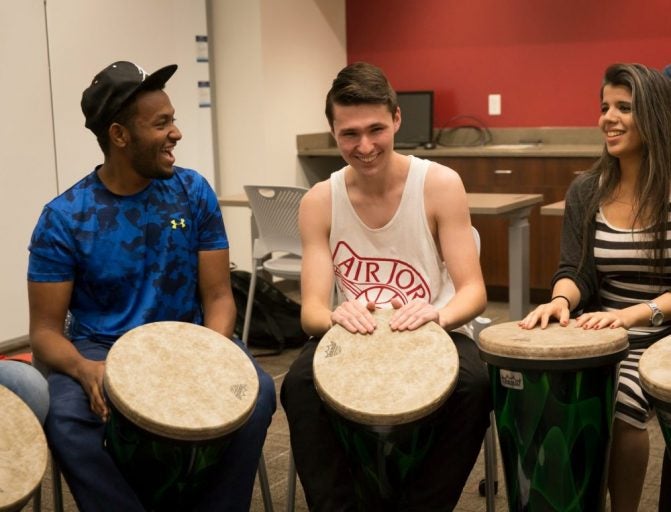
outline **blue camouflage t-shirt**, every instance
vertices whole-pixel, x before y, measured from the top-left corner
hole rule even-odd
[[[228,241],[216,195],[205,179],[193,170],[176,167],[173,177],[165,180],[154,179],[143,191],[131,196],[119,196],[109,191],[97,176],[97,169],[46,205],[33,233],[30,245],[28,280],[38,282],[73,281],[73,291],[69,308],[73,318],[70,336],[73,341],[84,339],[110,344],[127,331],[137,326],[156,321],[173,320],[202,324],[202,313],[198,290],[198,251],[228,249]]]

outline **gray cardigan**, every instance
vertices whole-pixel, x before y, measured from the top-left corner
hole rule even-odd
[[[568,278],[574,281],[580,292],[580,301],[572,310],[577,311],[596,311],[600,309],[599,291],[600,277],[594,262],[594,247],[596,223],[593,214],[590,223],[586,259],[581,267],[583,235],[583,222],[592,196],[596,191],[597,174],[586,172],[576,178],[570,185],[566,195],[564,218],[561,238],[559,266],[552,279],[552,288],[559,279]]]

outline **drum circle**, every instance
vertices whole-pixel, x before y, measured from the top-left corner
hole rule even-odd
[[[19,511],[27,504],[31,497],[40,485],[46,469],[48,453],[46,439],[39,421],[30,408],[15,394],[4,386],[0,387],[0,511]]]
[[[602,510],[605,499],[608,461],[612,428],[617,377],[617,364],[626,356],[628,345],[625,329],[587,330],[550,324],[547,329],[521,330],[514,321],[489,327],[480,332],[479,343],[481,357],[488,364],[498,435],[505,474],[509,511],[527,511]]]
[[[447,399],[455,386],[459,368],[456,348],[446,332],[435,323],[428,324],[415,331],[391,331],[388,322],[393,310],[376,310],[377,329],[372,335],[352,334],[339,325],[332,327],[322,339],[317,347],[313,364],[316,386],[335,432],[349,460],[355,483],[355,488],[360,505],[367,510],[385,510],[397,507],[405,485],[421,466],[429,453],[441,429],[435,413]]]
[[[231,437],[247,420],[253,411],[259,391],[258,377],[252,363],[242,349],[225,337],[205,327],[181,322],[155,322],[133,329],[117,340],[108,354],[105,367],[104,385],[111,413],[105,429],[105,446],[146,508],[152,510],[186,510],[204,487],[212,483],[221,458],[230,443]]]
[[[671,337],[666,337],[656,342],[643,353],[639,362],[639,373],[642,387],[650,402],[655,408],[660,427],[667,449],[671,454]]]

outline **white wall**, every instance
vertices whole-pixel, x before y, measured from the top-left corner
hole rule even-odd
[[[173,62],[180,67],[165,87],[176,110],[175,117],[184,137],[176,147],[177,165],[195,168],[214,185],[214,169],[212,146],[210,110],[198,108],[198,81],[209,79],[208,63],[198,63],[195,35],[204,35],[207,30],[205,0],[61,0],[47,0],[47,20],[53,90],[53,100],[59,191],[63,191],[87,174],[97,164],[102,163],[102,154],[92,133],[84,127],[84,119],[79,105],[82,92],[90,83],[95,74],[109,64],[119,60],[131,60],[150,72]]]
[[[240,193],[245,184],[307,185],[297,159],[295,138],[297,134],[328,131],[328,125],[323,113],[325,96],[335,75],[346,63],[345,0],[248,0],[244,2],[233,0],[208,0],[212,31],[210,38],[214,62],[214,94],[216,101],[218,168],[221,195]],[[251,253],[249,210],[228,207],[223,209],[231,246],[231,260],[243,268],[250,269]]]
[[[0,127],[0,230],[2,234],[2,261],[0,271],[0,340],[11,340],[28,333],[28,316],[26,276],[29,238],[42,207],[56,192],[56,178],[49,85],[49,76],[43,0],[24,0],[12,2],[2,0],[0,4],[0,62],[3,77],[0,81],[0,111],[3,117]]]

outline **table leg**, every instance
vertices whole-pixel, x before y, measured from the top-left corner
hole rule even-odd
[[[529,226],[528,217],[532,208],[528,208],[517,211],[510,215],[509,220],[508,238],[509,274],[509,321],[515,321],[521,319],[529,310],[530,285],[529,270]]]

